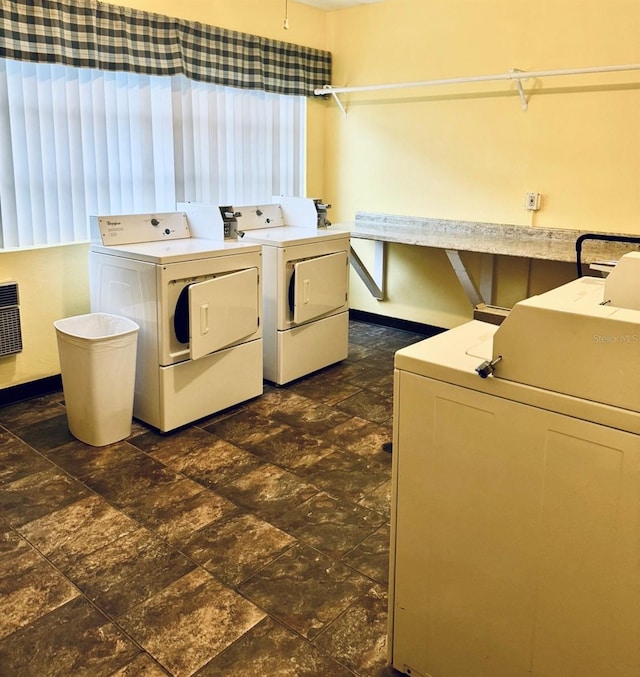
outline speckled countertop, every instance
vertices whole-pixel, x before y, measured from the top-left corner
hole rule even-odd
[[[544,228],[501,224],[448,220],[361,212],[357,212],[351,237],[439,248],[566,262],[574,262],[576,258],[576,239],[584,233],[638,237],[640,233],[609,233],[568,229]],[[639,249],[638,244],[626,244],[588,240],[583,244],[582,259],[584,263],[617,259],[626,252]]]

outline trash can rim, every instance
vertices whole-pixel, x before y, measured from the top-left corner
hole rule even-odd
[[[62,318],[53,322],[55,329],[62,334],[91,341],[102,340],[138,332],[140,328],[136,322],[123,316],[101,312],[94,312]]]

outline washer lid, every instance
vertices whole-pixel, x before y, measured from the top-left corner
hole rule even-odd
[[[476,391],[487,393],[499,397],[630,432],[640,435],[640,412],[624,409],[530,385],[492,376],[483,379],[474,371],[484,360],[491,359],[494,340],[499,327],[475,320],[468,322],[397,351],[394,358],[395,373],[407,372]]]

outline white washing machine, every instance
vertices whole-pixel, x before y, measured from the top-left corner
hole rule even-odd
[[[206,225],[196,207],[189,216],[190,205],[177,205],[187,210],[173,213],[99,216],[91,219],[93,245],[90,252],[91,311],[112,313],[135,320],[140,325],[133,416],[165,432],[259,395],[263,392],[261,304],[261,249],[259,245],[224,240],[220,214],[207,213]]]
[[[326,223],[324,205],[308,198],[275,198],[279,203],[234,207],[229,213],[243,241],[257,243],[263,246],[264,378],[280,385],[345,359],[348,353],[348,328],[349,232],[320,227]]]
[[[640,253],[624,257],[607,279],[583,278],[517,304],[499,328],[476,320],[397,352],[395,358],[393,490],[389,617],[391,662],[396,669],[416,677],[582,677],[586,675],[637,677],[640,673],[640,335]]]

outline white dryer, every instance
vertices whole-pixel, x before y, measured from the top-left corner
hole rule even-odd
[[[235,207],[231,216],[243,241],[258,243],[263,246],[264,378],[281,385],[344,359],[348,353],[348,329],[349,232],[318,227],[320,221],[325,222],[322,210],[312,198],[279,198],[279,203]]]
[[[206,237],[197,237],[186,211],[172,213],[100,216],[91,218],[93,244],[90,253],[91,311],[113,313],[136,321],[140,325],[133,416],[165,432],[259,395],[263,392],[262,365],[261,286],[261,249],[259,245],[224,240],[221,217],[217,213],[218,223],[208,225]]]

